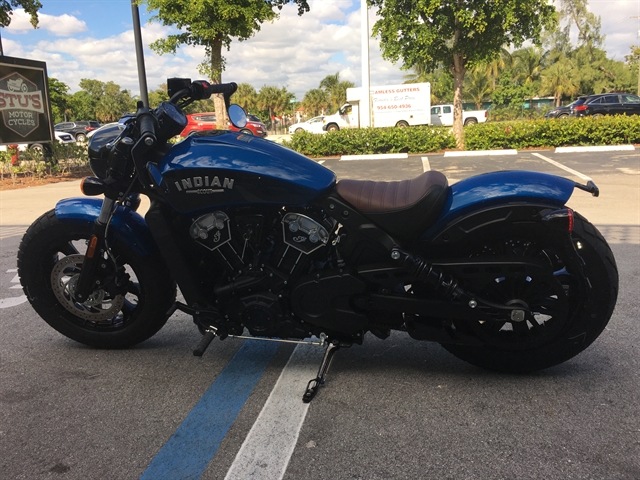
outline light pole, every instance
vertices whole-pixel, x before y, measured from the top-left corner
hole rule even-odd
[[[133,22],[134,36],[136,52],[137,64],[139,81],[140,97],[145,107],[149,106],[148,94],[144,58],[143,47],[141,33],[139,12],[136,0],[131,0]]]
[[[368,12],[367,0],[361,0],[361,37],[362,59],[362,95],[359,107],[361,111],[360,117],[362,127],[371,127],[370,97],[370,70],[369,47],[369,35]]]

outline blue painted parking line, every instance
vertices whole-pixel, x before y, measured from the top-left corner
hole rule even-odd
[[[140,479],[145,480],[196,479],[200,478],[214,454],[277,350],[279,344],[269,342],[249,341],[244,343],[225,368],[221,372],[173,435],[158,453]]]

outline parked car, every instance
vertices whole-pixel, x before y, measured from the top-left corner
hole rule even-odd
[[[618,114],[631,115],[640,114],[640,98],[636,95],[625,93],[607,93],[605,94],[598,94],[579,97],[574,103],[571,108],[571,116],[577,117],[590,116],[615,115]]]
[[[43,154],[47,149],[50,156],[51,152],[51,149],[48,142],[41,142],[37,143],[30,143],[32,144],[25,143],[13,144],[8,146],[4,145],[0,146],[0,151],[7,151],[9,147],[16,146],[19,152],[23,152],[29,150],[35,153]],[[54,131],[55,141],[64,144],[75,143],[76,141],[74,137],[70,134],[64,132]]]
[[[54,130],[62,132],[70,133],[75,137],[76,141],[85,141],[87,137],[88,132],[100,128],[101,124],[96,121],[75,121],[71,122],[65,122],[54,125]]]
[[[118,122],[112,122],[101,126],[100,128],[92,130],[91,131],[87,133],[87,139],[88,139],[92,138],[95,134],[103,130],[110,128],[119,124]]]
[[[324,116],[318,116],[310,119],[304,122],[294,124],[289,127],[289,134],[301,131],[305,131],[313,133],[325,133],[322,128],[323,126],[323,120]]]
[[[187,114],[188,124],[180,135],[185,136],[192,132],[197,131],[216,130],[216,116],[214,112],[203,112],[205,113]],[[242,128],[235,127],[234,125],[228,124],[227,126],[230,131],[238,131],[242,133],[263,137],[267,137],[267,130],[265,125],[257,116],[249,114],[247,117],[247,125]]]
[[[568,118],[571,113],[571,108],[575,103],[575,101],[568,105],[556,107],[551,110],[547,111],[544,116],[546,118]]]

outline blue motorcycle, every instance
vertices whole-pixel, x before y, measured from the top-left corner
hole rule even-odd
[[[213,338],[237,337],[318,344],[327,348],[317,377],[310,382],[303,399],[310,402],[323,380],[332,356],[340,348],[362,343],[367,332],[384,339],[394,330],[403,331],[416,340],[436,341],[457,357],[478,366],[506,372],[529,372],[563,363],[589,346],[605,328],[617,301],[618,275],[614,256],[600,232],[584,218],[564,205],[577,187],[598,196],[598,187],[538,172],[510,171],[479,175],[449,186],[445,175],[431,170],[411,180],[382,182],[343,179],[337,182],[334,173],[304,156],[269,141],[242,133],[215,131],[194,133],[175,145],[168,142],[188,124],[183,108],[195,101],[223,93],[231,122],[241,129],[247,121],[245,111],[229,102],[237,86],[171,78],[168,83],[170,100],[151,110],[140,103],[135,114],[93,136],[88,148],[94,176],[82,180],[84,195],[105,197],[64,199],[33,223],[24,236],[18,252],[18,269],[23,288],[36,312],[57,331],[78,342],[98,348],[126,348],[154,336],[177,309],[189,314],[203,336],[193,354],[201,356]],[[144,218],[137,213],[141,194],[149,196],[150,207]],[[185,300],[176,301],[176,285]]]

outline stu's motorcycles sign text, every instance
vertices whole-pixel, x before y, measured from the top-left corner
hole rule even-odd
[[[28,144],[52,142],[53,136],[48,96],[46,67],[46,63],[33,60],[0,56],[0,144]]]
[[[13,73],[0,79],[0,112],[2,112],[3,121],[6,127],[24,137],[25,137],[35,130],[39,125],[39,114],[44,113],[43,96],[42,91],[38,90],[37,85],[24,77],[18,73]]]

